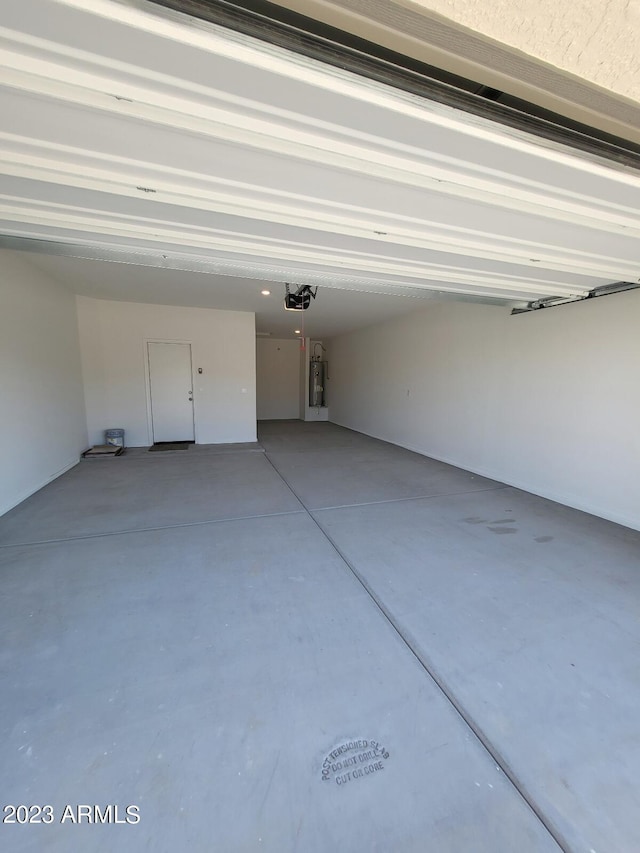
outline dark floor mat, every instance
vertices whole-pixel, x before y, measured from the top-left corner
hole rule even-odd
[[[192,442],[165,442],[152,445],[154,446],[149,447],[149,451],[166,451],[183,450],[187,450]]]

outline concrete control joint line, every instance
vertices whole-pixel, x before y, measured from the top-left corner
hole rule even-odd
[[[484,492],[502,490],[512,488],[511,486],[505,484],[484,489],[477,489],[459,492],[450,492],[431,494],[416,495],[407,497],[386,499],[375,501],[368,501],[346,504],[329,506],[317,507],[310,510],[305,507],[305,511],[314,513],[341,509],[363,507],[384,504],[433,499],[471,494],[479,494]]]
[[[560,832],[545,815],[516,773],[509,765],[505,758],[446,685],[441,677],[437,675],[433,666],[420,650],[416,641],[400,626],[391,612],[384,604],[314,515],[315,510],[310,510],[271,459],[269,453],[265,451],[265,457],[276,473],[301,505],[308,516],[328,542],[341,560],[375,605],[428,676],[465,724],[472,732],[497,766],[505,775],[515,790],[531,811],[544,827],[563,853],[572,853],[571,848]]]
[[[299,510],[289,510],[278,512],[205,519],[199,521],[175,523],[145,527],[129,528],[80,535],[19,542],[0,543],[0,549],[44,545],[137,533],[151,532],[172,529],[262,518],[268,518],[286,515],[328,511],[337,509],[361,507],[380,504],[429,499],[434,498],[511,488],[506,485],[468,492],[443,493],[435,495],[421,495],[377,501],[361,502],[334,506],[320,507],[310,511],[276,469],[278,475],[296,498],[303,508]],[[275,468],[273,462],[269,459],[271,466]],[[257,451],[262,453],[267,457],[265,451]]]
[[[206,519],[199,521],[143,527],[101,532],[79,536],[73,536],[26,542],[0,544],[0,549],[53,544],[72,541],[123,535],[128,534],[141,533],[208,525],[237,521],[242,521],[259,518],[268,518],[296,514],[301,514],[306,510],[289,510],[280,512],[266,513],[260,513],[251,515],[227,517],[216,519]]]

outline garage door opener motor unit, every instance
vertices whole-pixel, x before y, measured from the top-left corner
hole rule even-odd
[[[285,283],[285,290],[284,309],[288,311],[303,311],[309,308],[312,298],[315,299],[317,294],[317,286],[314,292],[311,286],[307,285],[301,285],[295,293],[290,292],[289,284]]]

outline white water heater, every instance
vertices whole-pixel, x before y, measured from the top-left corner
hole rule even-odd
[[[309,364],[309,407],[321,407],[325,406],[325,395],[324,391],[326,370],[326,363],[318,360],[311,360]]]

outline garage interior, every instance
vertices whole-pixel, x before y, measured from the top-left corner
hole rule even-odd
[[[0,377],[2,398],[0,484],[2,805],[34,807],[33,822],[3,812],[2,848],[11,851],[421,851],[632,851],[640,848],[639,624],[640,485],[639,266],[640,140],[637,103],[497,45],[487,60],[489,41],[405,4],[309,3],[268,3],[25,0],[2,11]],[[115,459],[80,459],[111,428],[124,428],[126,452]],[[307,311],[284,311],[285,287],[318,289]],[[314,362],[324,369],[320,397],[311,398]],[[147,452],[180,441],[183,449]]]

